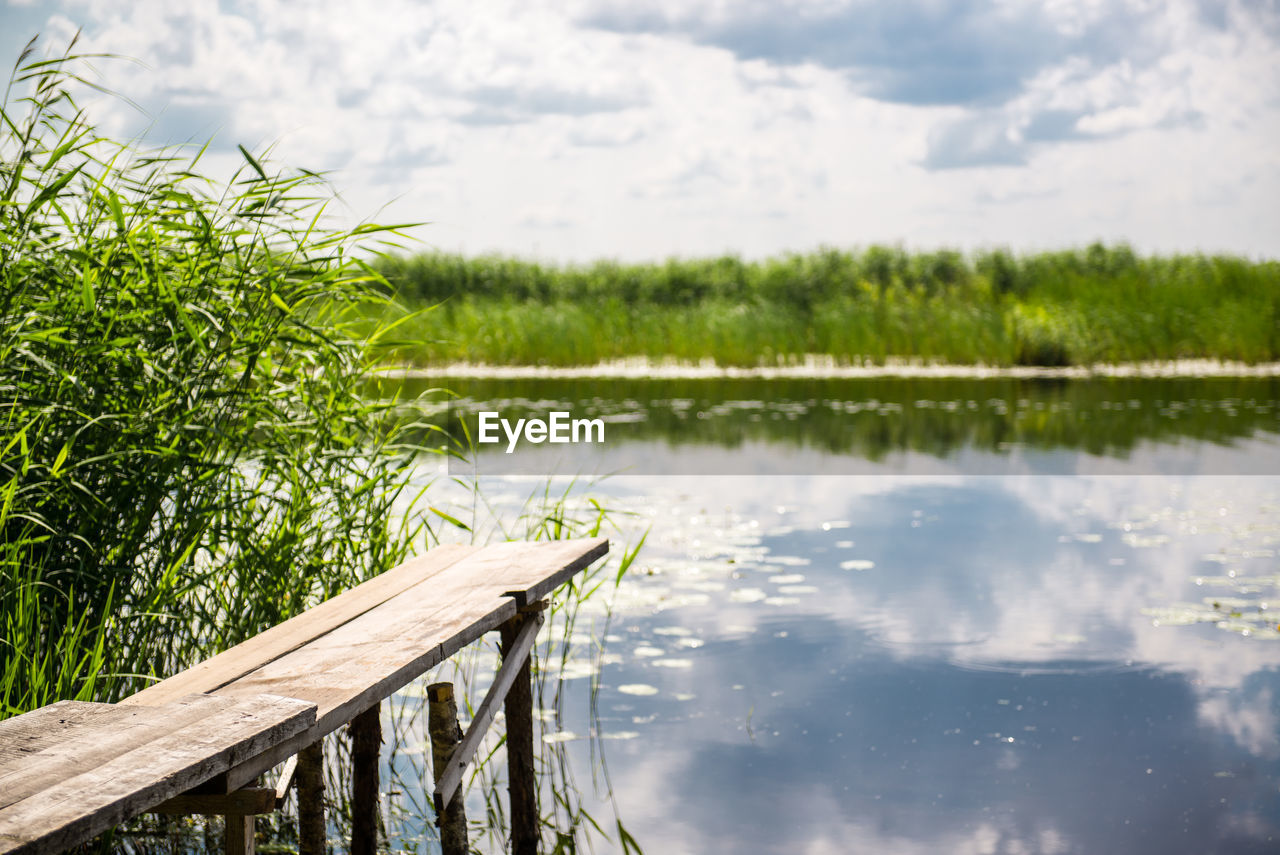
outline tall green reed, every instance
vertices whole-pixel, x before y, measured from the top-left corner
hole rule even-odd
[[[781,365],[809,353],[826,354],[842,362],[881,361],[892,356],[961,363],[1054,365],[1203,357],[1258,362],[1280,358],[1280,262],[1205,255],[1140,256],[1127,246],[1094,244],[1083,249],[1022,255],[999,249],[966,255],[950,250],[909,253],[900,248],[873,246],[860,251],[828,249],[752,261],[729,257],[632,264],[609,262],[560,266],[495,256],[466,257],[437,253],[383,259],[378,266],[409,305],[438,304],[438,310],[413,318],[401,337],[417,341],[399,350],[400,359],[426,364],[455,361],[573,365],[631,356],[662,357],[736,365]]]
[[[385,282],[356,255],[358,243],[383,230],[372,225],[344,231],[324,227],[327,188],[313,172],[278,173],[242,148],[243,165],[227,182],[201,175],[206,150],[143,150],[102,138],[75,99],[88,86],[73,46],[60,56],[38,59],[31,44],[19,62],[0,110],[0,571],[0,718],[67,696],[109,701],[242,639],[396,563],[435,534],[413,510],[423,485],[410,477],[423,426],[406,422],[395,401],[366,397],[368,372],[379,359],[389,328],[368,326],[364,312],[385,302]],[[598,505],[585,523],[567,510],[566,500],[543,496],[549,511],[521,514],[516,529],[494,531],[493,536],[560,537],[599,530],[605,516]],[[545,756],[549,829],[570,842],[594,821],[579,807],[567,813],[566,765]],[[571,605],[553,612],[553,626],[572,626]]]
[[[278,172],[242,148],[243,164],[227,182],[201,175],[207,150],[147,150],[102,138],[76,99],[91,86],[73,44],[63,54],[40,59],[33,40],[18,62],[0,109],[0,486],[0,674],[0,718],[63,697],[114,698],[260,630],[401,559],[415,531],[391,510],[406,482],[402,475],[412,453],[385,407],[361,397],[361,379],[374,360],[379,331],[356,326],[352,306],[384,300],[382,282],[355,254],[359,242],[388,230],[371,224],[344,231],[325,226],[326,184],[315,172]]]

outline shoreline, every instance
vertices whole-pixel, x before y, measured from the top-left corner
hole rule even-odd
[[[880,364],[848,365],[822,355],[810,355],[791,365],[760,367],[717,366],[709,359],[696,364],[670,359],[658,361],[637,357],[580,366],[505,365],[480,363],[452,363],[431,367],[391,366],[371,372],[370,376],[403,379],[451,378],[476,379],[867,379],[886,378],[909,379],[1070,379],[1116,378],[1180,379],[1280,377],[1280,362],[1252,364],[1222,360],[1198,359],[1054,367],[1022,366],[999,366],[929,363],[917,360],[889,359]]]

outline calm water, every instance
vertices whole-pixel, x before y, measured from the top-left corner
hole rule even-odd
[[[615,549],[649,531],[644,551],[618,587],[610,580],[579,609],[566,660],[544,655],[543,737],[573,780],[569,801],[587,810],[610,836],[591,835],[596,851],[618,851],[615,817],[647,852],[1243,853],[1280,851],[1280,497],[1275,380],[1021,384],[1010,382],[824,382],[520,384],[520,397],[494,385],[469,387],[464,408],[559,407],[608,414],[633,471],[581,490],[616,511]],[[416,685],[397,698],[401,738],[388,768],[402,794],[392,845],[429,850],[431,832],[411,817],[425,778]],[[486,500],[498,516],[515,514],[544,480],[502,476],[511,463],[486,451],[477,461]],[[471,666],[476,700],[486,681],[484,664]],[[468,812],[483,817],[486,803],[475,786]]]
[[[649,475],[962,473],[967,474],[1280,474],[1280,378],[1125,380],[933,380],[880,378],[783,380],[727,379],[645,381],[628,379],[444,380],[455,396],[433,394],[424,380],[401,387],[407,410],[449,430],[453,447],[467,458],[454,469],[464,474],[532,474],[624,473]],[[504,453],[507,443],[477,445],[477,411],[494,410],[510,421],[560,411],[605,422],[606,442],[600,445],[518,445],[515,454]],[[424,443],[440,444],[435,435],[427,434]]]

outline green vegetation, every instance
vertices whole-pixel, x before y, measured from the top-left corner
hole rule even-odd
[[[62,698],[110,700],[141,687],[145,675],[172,673],[400,561],[416,531],[403,527],[407,455],[384,409],[360,396],[358,379],[376,358],[367,332],[356,335],[351,307],[379,299],[379,280],[351,255],[358,233],[325,231],[315,220],[327,195],[321,181],[309,173],[275,174],[245,151],[243,168],[226,184],[199,177],[201,153],[142,152],[98,137],[72,96],[84,86],[75,56],[20,62],[0,113],[0,599],[0,718]]]
[[[66,697],[110,702],[139,689],[152,677],[172,674],[392,566],[437,536],[419,509],[421,425],[405,421],[394,399],[379,401],[365,395],[387,329],[368,324],[367,311],[385,299],[386,283],[358,259],[358,242],[395,229],[327,230],[319,220],[330,191],[312,172],[278,173],[241,148],[243,167],[225,182],[201,176],[203,152],[144,151],[99,137],[73,97],[93,84],[77,75],[80,56],[35,60],[28,45],[0,107],[0,720]],[[470,525],[441,510],[429,518],[463,528],[474,537],[566,538],[599,531],[608,516],[598,504],[569,508],[567,496],[539,495],[513,520],[489,521],[477,536],[479,493],[474,494]],[[563,750],[541,750],[550,827],[567,852],[599,827],[573,791]],[[563,635],[543,645],[543,655],[564,657],[577,605],[609,579],[619,580],[634,550],[617,571],[600,566],[568,588],[552,616]],[[143,817],[133,826],[173,840],[195,833],[186,823]],[[490,811],[483,829],[501,835],[502,812]],[[430,821],[429,802],[411,813],[415,829]],[[290,825],[276,817],[273,837],[289,840]],[[329,762],[331,786],[345,769]]]
[[[874,246],[859,252],[830,249],[749,263],[735,257],[630,265],[609,262],[561,267],[492,256],[469,258],[437,253],[381,259],[378,266],[409,308],[435,307],[412,317],[399,331],[399,359],[420,364],[457,362],[571,365],[638,356],[745,366],[785,364],[807,354],[824,354],[849,364],[898,357],[950,363],[1049,366],[1209,357],[1255,363],[1280,359],[1280,263],[1221,256],[1139,257],[1127,247],[1093,245],[1083,250],[1019,256],[1000,250],[965,256],[956,252],[908,253],[900,249]],[[396,316],[379,307],[372,315],[384,320]]]

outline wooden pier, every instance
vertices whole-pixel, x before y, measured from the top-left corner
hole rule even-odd
[[[353,724],[353,855],[371,855],[375,850],[380,701],[487,632],[502,632],[503,666],[436,786],[436,809],[442,813],[459,788],[463,770],[501,702],[506,705],[513,850],[520,855],[536,851],[538,837],[528,660],[548,594],[608,551],[607,539],[598,538],[538,543],[511,542],[484,547],[442,546],[368,581],[187,670],[113,705],[64,701],[0,723],[0,853],[58,853],[145,812],[225,815],[229,854],[253,852],[253,816],[276,810],[291,780],[297,780],[301,855],[324,855],[320,740],[344,724]],[[277,787],[258,787],[259,775],[285,763]]]

